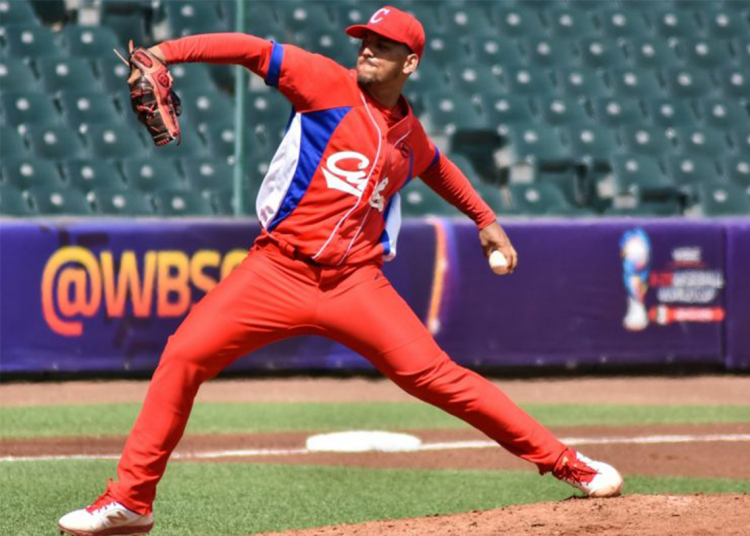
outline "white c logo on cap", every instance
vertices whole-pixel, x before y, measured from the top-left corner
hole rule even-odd
[[[381,22],[383,19],[383,17],[389,14],[390,10],[386,8],[381,8],[373,14],[369,21],[370,23],[375,24]]]

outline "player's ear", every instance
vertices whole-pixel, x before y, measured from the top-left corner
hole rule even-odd
[[[407,75],[411,75],[417,68],[419,63],[419,57],[415,53],[410,53],[405,60],[403,69],[403,73]]]

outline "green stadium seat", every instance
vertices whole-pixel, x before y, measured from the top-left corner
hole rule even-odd
[[[278,92],[272,91],[271,92],[253,93],[249,93],[247,99],[247,106],[249,122],[249,127],[257,127],[261,124],[267,130],[271,132],[283,131],[289,123],[292,111],[291,106],[287,100]],[[233,118],[227,117],[225,123]]]
[[[496,214],[497,213],[501,212],[506,205],[507,205],[499,188],[494,185],[486,183],[478,183],[473,185],[476,191],[480,196]]]
[[[26,190],[32,187],[41,186],[56,188],[62,186],[62,178],[56,166],[52,162],[35,158],[9,158],[3,160],[0,165],[6,182],[21,190]]]
[[[220,18],[216,2],[180,0],[172,0],[164,3],[171,35],[176,36],[182,36],[203,33],[211,33],[229,30],[225,21]]]
[[[551,98],[538,98],[537,102],[544,120],[549,124],[555,126],[581,124],[590,122],[590,118],[587,112],[585,105],[577,99],[569,97],[553,97]]]
[[[446,87],[448,83],[447,77],[445,71],[436,64],[431,62],[425,62],[424,64],[420,64],[418,68],[408,79],[405,87],[407,92],[413,91],[418,92],[431,91]]]
[[[105,12],[102,18],[101,25],[109,28],[117,35],[120,45],[123,49],[127,50],[128,41],[132,39],[134,43],[148,46],[152,44],[152,40],[147,29],[147,17],[144,16],[143,8],[143,4],[135,4],[136,11],[131,13],[125,13]]]
[[[617,128],[622,126],[642,123],[644,119],[640,106],[637,100],[632,98],[606,97],[590,100],[595,120],[604,125]]]
[[[719,161],[725,177],[729,180],[745,189],[750,195],[750,155],[731,155],[722,157]]]
[[[710,217],[731,216],[746,216],[750,215],[750,198],[747,193],[742,187],[732,183],[703,183],[695,186],[698,201],[695,205],[686,210],[686,215],[706,216]]]
[[[156,207],[156,211],[158,215],[172,217],[195,216],[201,217],[214,215],[213,207],[209,199],[205,196],[198,192],[181,190],[162,190],[154,193],[153,197]]]
[[[287,30],[293,34],[303,33],[313,29],[318,30],[325,30],[341,32],[342,28],[335,24],[330,15],[324,3],[318,3],[309,1],[293,3],[287,8],[279,10],[279,13]]]
[[[651,98],[665,96],[657,74],[654,70],[626,67],[610,69],[606,71],[610,86],[612,86],[616,94],[625,97],[632,97]]]
[[[226,159],[211,157],[204,157],[202,158],[187,158],[180,161],[181,168],[187,179],[189,188],[202,192],[219,190],[232,189],[234,180],[233,171],[233,166],[227,163]]]
[[[334,16],[334,20],[338,21],[340,27],[344,28],[356,24],[365,24],[374,12],[382,6],[371,2],[331,2],[330,7]]]
[[[737,39],[732,41],[731,44],[736,60],[739,64],[745,67],[750,67],[750,38],[745,38],[743,39]]]
[[[288,37],[285,29],[277,14],[272,2],[250,2],[246,7],[246,18],[247,32],[260,37],[268,39],[273,39],[280,42],[286,42]],[[232,0],[228,0],[222,4],[227,8],[229,27],[230,31],[234,31],[236,27],[236,1]]]
[[[234,123],[231,121],[224,121],[210,124],[206,126],[206,137],[210,154],[212,156],[225,159],[234,155],[235,151],[235,136]],[[246,144],[245,150],[250,146],[250,144]]]
[[[154,209],[148,194],[137,191],[122,189],[116,188],[96,188],[89,193],[88,198],[93,205],[96,213],[100,215],[111,216],[122,216],[133,217],[144,216],[146,217],[154,215]]]
[[[745,125],[750,121],[750,109],[746,106],[741,105],[738,101],[733,99],[714,98],[712,99],[701,99],[697,101],[697,105],[704,123],[708,126],[723,129],[733,128]]]
[[[0,59],[0,86],[3,91],[28,91],[35,92],[38,88],[38,83],[35,75],[30,65],[21,59],[12,57]]]
[[[47,56],[56,57],[64,55],[64,52],[59,45],[55,36],[50,29],[45,26],[31,25],[21,25],[17,26],[8,26],[5,30],[5,39],[10,55],[19,58],[38,58]]]
[[[575,125],[564,128],[564,133],[570,148],[571,155],[578,161],[600,168],[605,168],[609,166],[609,159],[620,151],[619,143],[614,131],[598,125]]]
[[[130,70],[125,64],[119,61],[114,62],[108,59],[98,59],[93,61],[97,73],[101,84],[104,88],[105,92],[109,93],[126,91],[128,89],[127,82]],[[176,90],[181,94],[179,87]]]
[[[633,38],[625,40],[624,47],[634,65],[640,68],[663,68],[669,66],[680,64],[680,59],[677,54],[676,45],[673,45],[666,40],[655,38]]]
[[[81,58],[104,58],[111,60],[112,50],[120,45],[117,35],[108,27],[100,26],[83,26],[76,24],[67,24],[61,32],[64,42],[72,57]]]
[[[492,68],[488,65],[464,63],[460,66],[449,68],[447,71],[452,87],[465,96],[476,96],[488,92],[492,92],[499,91],[502,87],[500,79],[492,72]]]
[[[719,82],[724,96],[728,98],[743,99],[747,101],[750,90],[750,75],[741,68],[731,68],[727,69],[722,69],[715,71],[715,75]]]
[[[332,59],[338,63],[348,68],[353,68],[356,63],[359,42],[350,38],[339,29],[335,30],[308,30],[305,34],[305,47],[308,51],[320,54]]]
[[[682,210],[680,202],[676,200],[652,201],[643,201],[635,197],[631,196],[624,199],[624,206],[612,206],[603,211],[603,215],[607,217],[661,217],[680,216]],[[619,202],[616,199],[615,203]]]
[[[35,61],[43,85],[47,91],[53,93],[58,91],[87,89],[94,92],[100,88],[99,82],[95,75],[91,65],[88,61],[82,58],[71,57],[69,58],[41,58]]]
[[[558,5],[550,9],[546,10],[541,14],[556,37],[573,37],[578,38],[584,35],[592,35],[596,33],[597,29],[592,19],[590,11],[581,11],[566,5]]]
[[[683,37],[693,37],[701,34],[702,30],[696,17],[694,12],[686,11],[682,11],[670,8],[662,9],[647,11],[647,15],[650,19],[652,24],[656,29],[658,34],[666,38]]]
[[[28,149],[22,137],[14,128],[7,126],[0,126],[0,156],[2,159],[11,158],[22,158],[28,156]]]
[[[29,203],[27,198],[23,195],[21,191],[12,186],[6,185],[0,185],[0,216],[24,217],[34,215],[34,211]]]
[[[174,80],[174,88],[179,94],[185,90],[210,91],[214,91],[218,89],[211,75],[208,65],[200,63],[185,63],[171,65],[169,68]]]
[[[51,97],[46,94],[40,93],[14,92],[3,92],[0,96],[2,103],[2,108],[6,123],[12,126],[30,125],[34,124],[39,125],[55,125],[61,123],[61,117]]]
[[[647,23],[640,11],[627,9],[623,5],[617,7],[597,10],[596,16],[602,35],[606,36],[613,39],[626,37],[645,37],[649,32]]]
[[[76,190],[68,189],[64,187],[52,188],[45,186],[37,186],[29,189],[28,194],[31,201],[37,212],[42,215],[69,215],[74,216],[89,215],[93,213],[92,209],[84,194]]]
[[[702,70],[682,68],[667,69],[664,73],[667,86],[671,95],[678,98],[701,98],[709,96],[716,91],[715,87],[708,72]]]
[[[697,156],[687,153],[676,155],[672,155],[666,158],[665,162],[667,172],[675,184],[680,187],[686,187],[691,189],[696,185],[705,182],[714,182],[718,180],[719,175],[719,171],[714,160],[708,156],[699,155]]]
[[[533,179],[534,183],[540,184],[545,183],[551,183],[562,192],[569,204],[574,207],[581,208],[587,205],[589,196],[587,189],[588,186],[585,175],[574,168],[560,170],[549,170],[551,171],[540,170]]]
[[[428,2],[412,2],[404,6],[404,10],[413,15],[423,24],[424,28],[429,28],[433,31],[436,29],[440,31],[445,31],[438,3]],[[382,4],[376,7],[374,6],[366,11],[366,18],[369,19],[376,10],[382,7]],[[427,32],[428,35],[432,32]]]
[[[2,17],[2,23],[4,27],[10,27],[16,25],[39,25],[40,22],[30,2],[26,0],[13,0],[11,1],[4,1],[0,7],[0,13]]]
[[[167,159],[208,156],[209,150],[200,131],[189,121],[180,121],[181,137],[178,143],[174,141],[164,146],[155,147],[149,136],[147,134],[147,143],[153,147],[152,152],[153,156]]]
[[[422,181],[418,179],[414,179],[409,183],[399,192],[401,200],[401,207],[404,216],[409,217],[439,216],[448,217],[457,217],[463,215],[460,211],[442,198]]]
[[[567,65],[575,65],[579,63],[579,59],[572,41],[570,39],[558,37],[540,37],[529,39],[523,41],[522,48],[529,59],[530,65],[545,68],[561,68]]]
[[[507,6],[500,4],[490,8],[500,35],[530,37],[544,35],[545,29],[542,23],[538,12],[530,9],[526,9],[515,6]]]
[[[464,97],[451,92],[436,91],[426,94],[424,99],[425,105],[425,115],[421,118],[428,131],[451,135],[459,129],[480,129],[489,127],[487,121],[479,112],[475,105]]]
[[[702,155],[712,157],[719,155],[730,150],[730,148],[725,131],[716,129],[710,127],[688,126],[681,126],[674,129],[675,139],[682,152],[686,154],[695,155]]]
[[[623,48],[618,43],[602,37],[598,37],[588,38],[578,41],[578,45],[579,53],[585,65],[589,67],[598,69],[605,68],[620,67],[628,64],[628,59]]]
[[[457,8],[447,7],[443,11],[443,18],[447,31],[456,35],[492,35],[497,34],[497,30],[486,9],[483,3],[465,3],[455,7]]]
[[[54,126],[40,125],[28,125],[26,135],[32,151],[37,157],[54,160],[61,160],[82,158],[86,156],[86,149],[76,131],[68,126],[58,125]]]
[[[125,189],[125,184],[120,173],[117,169],[113,162],[95,159],[79,159],[77,160],[68,160],[62,163],[63,173],[70,185],[82,192],[86,193],[98,188],[117,189]]]
[[[672,153],[675,147],[662,128],[643,125],[630,125],[620,128],[620,135],[627,150],[632,153],[658,157]]]
[[[201,128],[205,125],[214,122],[228,120],[234,118],[234,107],[230,97],[220,92],[187,90],[179,93],[182,100],[183,114],[184,119],[189,121]]]
[[[217,215],[229,217],[234,216],[235,212],[234,191],[230,187],[225,189],[217,190],[210,192],[210,199],[214,210]],[[255,203],[257,195],[257,188],[251,188],[251,191],[243,194],[244,208],[243,215],[255,215]]]
[[[676,197],[677,192],[674,184],[669,178],[659,164],[658,159],[646,155],[629,154],[625,155],[616,155],[612,157],[612,174],[611,178],[614,182],[612,190],[613,197],[627,194],[641,200],[658,199],[662,200]]]
[[[480,101],[485,114],[491,127],[496,127],[516,123],[529,123],[534,121],[533,113],[531,108],[529,99],[521,95],[513,95],[505,93],[486,93],[480,96]]]
[[[544,216],[565,215],[573,211],[573,207],[568,202],[561,190],[554,183],[540,183],[538,184],[512,184],[507,187],[510,198],[510,205],[514,212],[519,214],[537,216]]]
[[[611,92],[604,79],[597,71],[589,68],[574,68],[572,69],[560,69],[556,71],[556,76],[561,87],[565,95],[572,97],[599,98],[609,96]]]
[[[687,64],[693,68],[702,69],[713,69],[731,65],[733,59],[733,55],[729,42],[716,39],[705,38],[701,39],[694,39],[686,38],[680,40],[678,46],[680,53],[685,59]]]
[[[146,145],[139,131],[124,124],[97,124],[88,126],[82,136],[93,157],[119,159],[131,157],[135,155],[142,155],[149,154],[151,148]]]
[[[729,133],[733,147],[739,154],[750,155],[750,127],[746,126],[740,126],[732,129]]]
[[[146,158],[129,158],[121,161],[122,171],[129,186],[141,192],[155,192],[165,190],[186,190],[186,185],[174,162],[168,159]]]
[[[460,38],[461,36],[456,36],[443,32],[432,31],[427,34],[424,53],[424,60],[439,65],[453,65],[460,64],[470,59],[470,54]]]
[[[570,157],[557,133],[545,125],[529,124],[514,124],[508,126],[503,136],[504,146],[498,154],[498,163],[502,166],[515,164],[519,162],[527,162],[546,169],[564,166],[570,163]]]
[[[545,70],[521,67],[511,67],[509,68],[504,68],[502,75],[505,82],[511,93],[523,95],[534,96],[551,95],[556,93],[556,88],[549,72]]]
[[[468,157],[462,154],[456,153],[445,154],[463,173],[475,187],[482,183],[482,180],[474,165]]]
[[[104,123],[110,124],[119,122],[123,119],[116,107],[112,98],[109,94],[74,91],[61,92],[58,98],[68,124],[77,129],[85,129],[87,125]],[[130,114],[130,108],[126,111]]]
[[[517,45],[516,41],[510,38],[498,35],[467,35],[464,39],[473,57],[477,62],[491,66],[516,67],[524,64],[524,60]]]
[[[654,98],[652,99],[644,99],[644,105],[650,120],[653,125],[658,127],[669,128],[685,125],[697,125],[698,121],[688,101],[682,99],[670,98]]]
[[[31,4],[42,23],[48,25],[61,25],[67,23],[69,19],[68,9],[66,4],[68,0],[31,0]]]
[[[718,39],[729,39],[746,37],[750,30],[750,26],[746,17],[739,16],[727,7],[732,4],[743,5],[747,2],[726,2],[718,6],[710,6],[714,9],[701,10],[701,15],[710,35]]]

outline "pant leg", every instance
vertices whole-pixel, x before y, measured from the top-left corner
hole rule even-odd
[[[408,393],[465,421],[481,431],[512,453],[537,465],[541,473],[551,471],[565,447],[553,434],[521,409],[489,381],[476,373],[458,365],[439,347],[427,329],[377,268],[368,266],[351,276],[336,289],[329,292],[321,309],[321,322],[332,337],[365,356],[382,372]]]
[[[204,297],[192,310],[169,340],[152,379],[143,406],[126,443],[118,468],[118,480],[111,489],[113,497],[134,511],[145,513],[151,511],[158,483],[165,471],[169,457],[183,435],[199,386],[208,379],[212,378],[236,359],[266,344],[295,334],[297,327],[304,324],[314,309],[315,288],[306,282],[304,274],[291,275],[281,262],[275,262],[273,254],[254,250],[235,270]]]

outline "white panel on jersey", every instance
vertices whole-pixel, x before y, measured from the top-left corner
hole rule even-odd
[[[400,230],[402,220],[401,215],[401,198],[399,193],[395,193],[391,200],[391,205],[386,220],[385,230],[387,234],[389,242],[389,252],[382,258],[386,261],[389,261],[395,258],[396,252],[397,241]]]
[[[299,161],[302,132],[302,117],[300,113],[296,113],[291,124],[274,156],[261,186],[256,202],[256,214],[265,229],[274,219],[281,206],[293,179]]]

